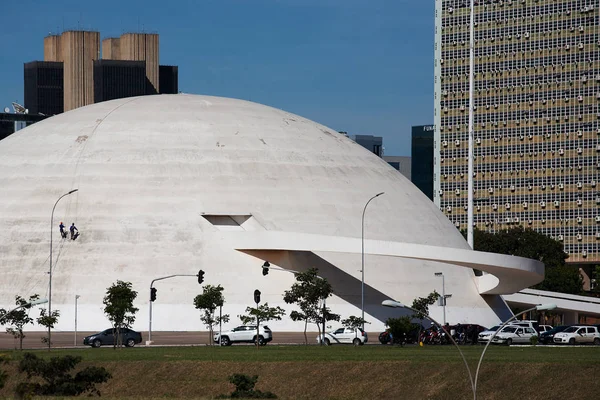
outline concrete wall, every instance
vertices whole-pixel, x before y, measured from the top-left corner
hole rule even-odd
[[[61,36],[57,35],[52,35],[44,38],[44,61],[54,61],[63,62],[63,56],[61,42]]]
[[[157,94],[159,91],[159,36],[156,34],[134,33],[126,33],[121,36],[120,41],[121,60],[127,60],[138,61],[142,60],[146,61],[146,71],[147,79],[154,88]]]
[[[67,31],[62,34],[61,39],[64,62],[64,112],[80,107],[94,103],[93,61],[99,59],[100,55],[100,47],[99,32],[83,31]]]
[[[107,38],[102,41],[102,59],[109,60],[121,60],[120,45],[120,38]]]

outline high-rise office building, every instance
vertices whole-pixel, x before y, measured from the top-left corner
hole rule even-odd
[[[367,135],[351,135],[350,138],[358,144],[377,155],[377,156],[382,157],[383,155],[383,138],[379,136]]]
[[[506,0],[502,1],[475,1],[474,22],[474,224],[480,229],[493,232],[521,225],[549,235],[562,243],[569,256],[568,262],[583,263],[600,261],[600,175],[600,29],[599,18],[600,2],[596,0],[566,1]],[[470,17],[469,0],[435,0],[435,127],[434,200],[458,228],[465,229],[467,225]]]
[[[159,38],[157,34],[137,33],[127,33],[118,38],[107,38],[102,41],[103,58],[100,53],[100,36],[99,32],[83,31],[67,31],[59,35],[51,35],[44,38],[44,62],[36,61],[24,64],[25,105],[33,113],[56,114],[89,104],[119,98],[152,94],[173,94],[178,92],[178,68],[174,66],[159,66]]]
[[[62,113],[64,110],[64,79],[63,66],[62,62],[36,61],[24,64],[24,102],[30,114],[36,114],[53,115]]]
[[[434,139],[434,125],[422,125],[420,126],[413,126],[411,130],[411,180],[429,199],[433,201],[433,189],[434,185],[433,181],[434,149],[433,145]]]

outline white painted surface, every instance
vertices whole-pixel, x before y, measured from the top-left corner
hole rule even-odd
[[[260,271],[262,260],[234,249],[225,235],[239,233],[220,230],[200,215],[252,215],[252,220],[242,224],[243,230],[293,232],[323,236],[323,241],[360,238],[362,207],[373,194],[386,191],[368,207],[365,219],[365,238],[369,241],[425,245],[468,250],[468,246],[460,234],[427,197],[387,163],[335,131],[301,117],[280,110],[240,100],[192,95],[164,95],[123,99],[91,105],[44,120],[0,141],[0,223],[0,306],[9,306],[16,295],[47,294],[50,215],[55,199],[75,187],[80,190],[60,201],[55,212],[53,306],[63,312],[57,330],[73,330],[73,296],[79,293],[78,329],[99,330],[109,325],[102,313],[102,299],[108,286],[118,279],[132,282],[139,294],[137,305],[140,309],[134,328],[146,331],[150,280],[161,276],[205,270],[205,283],[224,285],[226,301],[224,312],[232,315],[231,325],[251,302],[254,289],[261,289],[263,301],[292,310],[282,302],[282,294],[293,282],[293,274],[272,272],[264,278]],[[383,296],[406,302],[440,288],[433,272],[445,272],[447,293],[453,294],[447,308],[449,322],[475,322],[490,326],[508,311],[499,296],[479,296],[475,275],[470,269],[439,262],[391,257],[380,254],[365,257],[366,310],[372,323],[368,329],[379,330],[394,311],[378,306]],[[337,295],[327,305],[344,317],[360,314],[360,255],[329,252],[325,241],[316,253],[292,252],[280,261],[303,269],[318,264],[323,275],[332,278]],[[194,277],[158,281],[153,323],[154,330],[204,330],[191,301],[201,290]],[[74,221],[82,234],[76,241],[60,240],[57,224],[62,220],[67,225]],[[270,324],[274,331],[302,329],[287,318]],[[441,317],[441,307],[431,307],[434,318]]]

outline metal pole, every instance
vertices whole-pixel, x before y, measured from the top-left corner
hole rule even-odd
[[[222,305],[220,305],[219,308],[219,346],[222,346]]]
[[[472,374],[466,359],[460,347],[456,342],[449,332],[446,331],[445,328],[430,316],[427,313],[423,316],[428,319],[444,331],[452,343],[458,350],[460,355],[467,370],[470,379],[471,387],[474,396],[474,400],[476,400],[476,386],[475,386]],[[412,311],[416,314],[421,314],[419,311],[411,307],[405,305],[399,302],[393,301],[393,305],[384,304],[382,305],[399,308],[404,308]]]
[[[58,198],[58,199],[55,203],[52,210],[51,217],[51,225],[50,248],[49,275],[49,282],[48,305],[48,317],[51,317],[52,313],[51,312],[52,290],[52,262],[53,258],[52,254],[53,240],[53,216],[56,206],[61,199],[66,196],[78,191],[78,189],[74,189],[63,195]],[[48,329],[48,351],[51,347],[51,328],[49,324]]]
[[[175,277],[192,276],[196,277],[199,275],[185,274],[174,274],[176,275],[171,275],[163,277],[157,278],[151,281],[150,288],[150,293],[151,293],[153,286],[153,285],[155,281],[167,279]],[[152,340],[152,301],[149,301],[149,331],[148,342],[151,342]]]
[[[445,279],[443,273],[442,274],[442,288],[443,306],[443,322],[445,326],[446,324],[446,304],[445,285]]]
[[[256,339],[256,346],[258,350],[259,348],[259,333],[260,335],[259,328],[259,317],[258,313],[259,303],[256,303],[257,314],[256,317],[257,324]]]
[[[519,316],[527,312],[537,309],[537,306],[532,308],[524,311],[515,315],[502,324],[493,334],[489,339],[481,354],[476,371],[473,385],[474,395],[474,400],[476,400],[476,394],[478,375],[483,358],[489,345],[492,341],[495,336],[502,330],[502,328],[515,319]]]
[[[467,221],[467,240],[470,247],[474,250],[473,227],[474,220],[473,211],[473,202],[474,156],[474,0],[470,0],[470,53],[469,76],[469,109],[468,132],[468,188]]]
[[[361,260],[362,258],[361,267],[361,317],[363,321],[362,328],[364,331],[364,280],[365,282],[364,273],[364,269],[365,271],[364,264],[365,257],[364,246],[364,220],[366,209],[369,203],[374,199],[379,196],[384,194],[384,192],[380,192],[368,200],[364,207],[362,215],[361,232]]]
[[[322,330],[322,334],[323,332],[322,338],[320,342],[320,345],[324,345],[325,334],[326,318],[326,299],[324,296],[323,301],[323,311]]]
[[[152,340],[152,307],[153,301],[150,301],[149,304],[149,330],[148,341],[151,342]],[[150,286],[150,291],[152,290],[152,286],[154,282],[153,280]]]
[[[74,340],[74,347],[77,346],[77,318],[78,304],[78,300],[80,297],[79,295],[75,295],[75,315]]]

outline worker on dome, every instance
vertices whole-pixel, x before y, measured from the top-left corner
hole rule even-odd
[[[59,227],[60,231],[60,233],[62,238],[66,238],[67,234],[65,230],[65,226],[61,220]]]
[[[76,239],[78,235],[79,235],[78,230],[75,226],[73,222],[72,225],[70,227],[71,239],[74,240]],[[77,234],[75,234],[75,231],[77,231]]]

